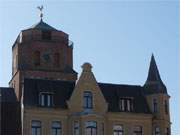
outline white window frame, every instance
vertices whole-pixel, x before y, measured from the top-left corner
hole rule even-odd
[[[53,92],[40,92],[39,95],[39,105],[42,107],[50,107],[54,106],[54,101],[53,103],[54,100],[54,96],[53,98],[54,94]]]
[[[90,135],[98,135],[97,124],[97,122],[95,121],[86,121],[85,124],[85,135],[87,135],[87,133],[89,130],[90,128],[90,133],[91,131]],[[93,134],[94,132],[95,130],[95,134]]]
[[[62,125],[61,121],[52,121],[51,125],[52,135],[62,135]],[[60,125],[58,126],[54,126],[55,123],[58,123]],[[52,134],[55,132],[53,132],[55,129],[56,133],[57,134]],[[56,132],[59,131],[59,133]]]
[[[80,125],[79,121],[74,121],[73,124],[73,135],[80,135]],[[78,133],[76,131],[77,129]]]
[[[121,111],[125,111],[125,108],[124,101],[125,103],[124,99],[120,99],[120,109]]]
[[[31,135],[42,135],[42,122],[39,120],[32,120],[31,123]],[[35,133],[32,131],[35,130]]]
[[[143,126],[134,126],[133,129],[133,135],[143,135]],[[140,130],[137,130],[138,129]]]
[[[127,111],[131,111],[131,105],[130,101],[131,103],[130,99],[128,99],[126,100],[127,104]]]
[[[154,135],[161,135],[161,131],[159,126],[155,126],[154,131]]]
[[[90,91],[84,91],[83,94],[83,107],[85,110],[89,110],[93,109],[93,93]]]
[[[120,111],[125,111],[129,112],[133,111],[134,107],[133,108],[134,103],[133,105],[133,99],[134,101],[133,97],[121,97],[119,100],[119,107]]]
[[[124,129],[122,124],[114,124],[113,127],[113,135],[124,135]]]

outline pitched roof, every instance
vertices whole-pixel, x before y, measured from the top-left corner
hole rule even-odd
[[[5,87],[0,87],[0,102],[6,102],[10,103],[17,102],[17,100],[14,89],[13,88]]]
[[[54,107],[58,107],[66,109],[67,107],[66,101],[69,100],[70,97],[73,91],[75,86],[75,82],[63,81],[48,80],[38,79],[25,79],[24,84],[24,105],[37,106],[38,104],[38,97],[40,92],[53,92],[55,96],[54,97]],[[147,103],[143,94],[143,88],[139,86],[121,85],[112,84],[98,83],[101,90],[106,100],[109,104],[109,111],[112,112],[119,112],[119,98],[122,97],[132,97],[134,100],[134,113],[150,113]]]
[[[49,30],[56,30],[56,29],[48,24],[41,20],[41,21],[36,24],[35,24],[28,29],[36,29]]]
[[[0,130],[1,128],[0,134],[5,135],[20,135],[21,133],[21,115],[20,102],[18,102],[16,97],[15,92],[13,88],[2,88],[1,86],[0,91],[0,118],[1,116],[0,125]]]
[[[146,90],[147,94],[162,93],[167,93],[167,91],[166,87],[161,79],[158,68],[156,64],[156,62],[153,54],[152,53],[150,64],[148,75],[147,79],[144,85],[144,88],[148,89]]]
[[[70,97],[74,88],[75,82],[65,81],[58,80],[54,80],[36,79],[25,79],[24,82],[24,105],[34,106],[38,106],[38,101],[39,103],[38,97],[39,99],[39,93],[42,92],[50,92],[54,94],[56,96],[52,97],[54,98],[54,107],[67,108],[67,104],[66,102]]]
[[[160,76],[159,71],[157,67],[155,59],[153,54],[152,53],[150,64],[149,71],[147,79],[147,81],[145,82],[150,83],[148,82],[162,81]]]
[[[150,113],[150,111],[147,102],[143,93],[143,89],[144,90],[141,86],[132,85],[128,85],[112,84],[102,83],[98,83],[100,88],[101,89],[104,96],[106,100],[109,104],[109,106],[108,110],[111,112],[118,112],[120,111],[119,104],[119,99],[122,98],[129,97],[134,99],[134,108],[133,112],[136,113]]]

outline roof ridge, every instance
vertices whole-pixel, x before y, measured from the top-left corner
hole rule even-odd
[[[141,85],[137,85],[129,84],[122,84],[110,83],[98,82],[98,84],[110,85],[121,86],[130,86],[139,87],[143,87]]]

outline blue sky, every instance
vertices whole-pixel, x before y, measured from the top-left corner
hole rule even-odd
[[[0,0],[0,86],[7,86],[11,76],[11,64],[12,60],[11,47],[20,31],[29,27],[39,21],[37,6],[43,4],[44,6],[44,21],[52,26],[69,34],[70,38],[74,43],[74,67],[76,71],[81,72],[81,65],[85,62],[90,62],[93,66],[93,71],[98,81],[101,82],[143,85],[147,77],[148,70],[151,54],[154,53],[155,57],[162,79],[166,85],[171,98],[171,105],[172,135],[180,134],[180,129],[178,129],[178,125],[180,125],[180,118],[178,112],[180,112],[180,107],[178,104],[180,101],[180,51],[179,44],[180,46],[180,3],[177,1],[166,0],[166,2],[161,1],[155,2],[154,0],[140,1],[131,0],[127,2],[121,0],[113,1],[104,0],[98,1],[59,1],[54,0],[50,2],[50,0],[43,1],[7,0]]]

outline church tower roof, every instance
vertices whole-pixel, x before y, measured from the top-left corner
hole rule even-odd
[[[38,8],[40,12],[39,17],[40,17],[40,21],[36,24],[35,24],[29,28],[27,29],[34,29],[47,30],[51,30],[49,31],[56,30],[57,32],[57,29],[56,29],[43,21],[43,15],[44,17],[43,10],[43,6],[39,6],[36,8]]]
[[[49,25],[42,20],[39,21],[41,22],[39,22],[36,24],[35,24],[28,29],[35,29],[48,30],[57,30],[55,28]]]
[[[149,89],[148,91],[151,93],[167,93],[166,87],[161,79],[157,65],[153,54],[152,53],[150,64],[148,75],[147,79],[144,85],[144,87]]]

